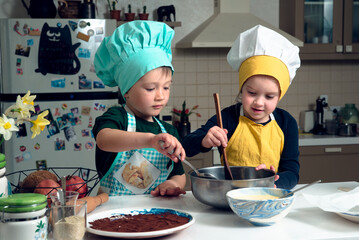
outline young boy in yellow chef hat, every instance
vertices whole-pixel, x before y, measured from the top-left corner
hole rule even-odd
[[[216,116],[211,117],[205,125],[191,134],[187,135],[182,142],[188,156],[192,156],[200,152],[207,152],[213,147],[221,146],[226,148],[227,158],[230,166],[252,166],[258,169],[269,168],[277,173],[275,185],[281,188],[291,189],[297,184],[299,177],[298,127],[295,119],[286,111],[277,107],[278,102],[282,99],[296,74],[296,70],[300,67],[299,48],[295,46],[284,37],[276,32],[260,25],[258,25],[238,35],[227,56],[227,61],[235,71],[239,71],[239,88],[238,103],[222,110],[223,129],[218,127]]]
[[[96,167],[101,178],[100,185],[100,191],[113,195],[146,194],[150,193],[154,196],[165,195],[177,195],[184,194],[184,188],[186,180],[181,160],[185,159],[185,152],[180,143],[177,131],[173,126],[157,119],[156,117],[166,105],[169,99],[172,76],[174,70],[172,64],[171,42],[175,32],[164,23],[149,21],[133,21],[122,25],[115,30],[112,36],[104,38],[96,53],[94,63],[97,76],[109,87],[119,86],[125,104],[121,106],[114,106],[110,108],[101,116],[96,119],[93,131],[96,141]]]

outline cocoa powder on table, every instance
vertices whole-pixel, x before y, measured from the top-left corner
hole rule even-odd
[[[92,222],[90,222],[91,226],[90,227],[97,230],[115,232],[145,232],[162,230],[171,228],[183,225],[189,222],[189,218],[181,216],[167,212],[163,213],[157,214],[144,214],[132,215],[128,214],[124,215],[119,215],[106,218],[98,219]]]

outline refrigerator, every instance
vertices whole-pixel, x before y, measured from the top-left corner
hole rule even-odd
[[[96,76],[93,63],[95,53],[104,37],[112,34],[116,27],[116,20],[92,19],[0,19],[1,83],[0,89],[1,115],[9,105],[14,104],[18,95],[24,96],[29,89],[32,95],[36,95],[34,102],[35,112],[32,117],[34,118],[44,110],[49,110],[48,119],[50,123],[41,134],[32,139],[31,123],[20,124],[18,132],[14,132],[12,138],[2,144],[2,151],[6,156],[6,174],[10,175],[9,181],[16,181],[14,172],[32,169],[44,169],[52,167],[68,167],[72,168],[81,167],[95,170],[95,141],[91,130],[97,116],[102,115],[109,107],[118,104],[118,88],[109,88]]]

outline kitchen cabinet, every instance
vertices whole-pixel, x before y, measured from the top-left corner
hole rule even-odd
[[[280,0],[280,20],[279,27],[283,30],[293,35],[303,41],[304,45],[300,50],[301,60],[321,60],[325,59],[330,60],[359,59],[359,0]]]
[[[195,156],[186,158],[196,169],[207,167],[211,167],[213,166],[213,162],[212,151],[210,151],[206,153],[201,153]],[[190,191],[191,189],[191,182],[189,174],[188,174],[192,169],[184,163],[183,164],[184,170],[186,174],[186,184],[185,189],[186,191]]]
[[[311,146],[305,146],[299,147],[300,154],[299,158],[300,164],[300,176],[299,183],[308,183],[320,179],[324,182],[347,181],[359,181],[359,144],[350,144],[346,145],[333,145]]]

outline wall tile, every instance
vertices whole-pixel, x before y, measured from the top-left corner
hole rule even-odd
[[[226,61],[226,57],[228,49],[178,49],[173,52],[174,65],[176,69],[173,86],[171,90],[171,98],[169,102],[173,105],[183,102],[184,99],[189,100],[194,105],[199,104],[198,112],[203,116],[201,118],[195,117],[190,118],[193,130],[205,123],[209,118],[215,114],[213,95],[214,91],[220,94],[222,108],[226,107],[233,104],[237,95],[239,90],[238,73],[232,70]],[[329,99],[329,106],[343,106],[345,103],[352,102],[359,106],[359,61],[303,61],[301,67],[297,72],[295,79],[284,97],[277,106],[289,111],[298,122],[300,110],[315,110],[315,102],[318,96],[322,94],[327,94]]]

